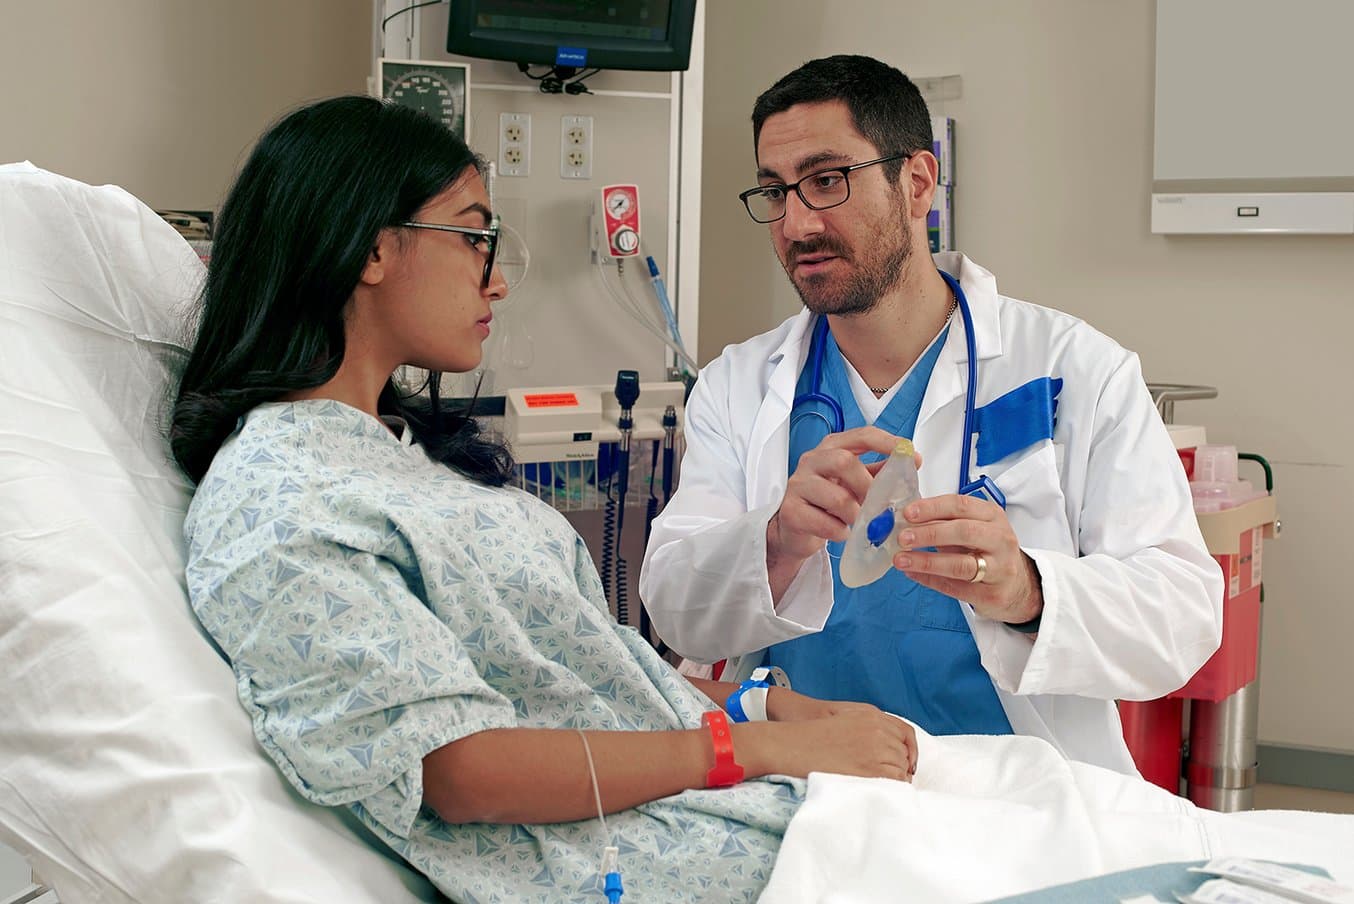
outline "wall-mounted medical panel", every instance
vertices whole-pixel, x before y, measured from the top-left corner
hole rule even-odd
[[[1250,233],[1301,234],[1354,234],[1354,193],[1296,193],[1156,193],[1152,195],[1151,232],[1158,234],[1246,234]]]
[[[695,27],[688,69],[679,71],[590,70],[556,74],[548,65],[531,65],[525,73],[513,62],[447,54],[448,4],[410,9],[406,0],[374,0],[388,18],[383,54],[469,67],[466,134],[469,145],[491,162],[509,164],[492,183],[491,200],[509,233],[498,258],[524,247],[530,251],[512,255],[503,272],[514,288],[497,304],[481,367],[471,374],[444,377],[442,390],[449,397],[499,397],[511,388],[612,383],[619,369],[635,369],[649,383],[669,379],[669,366],[680,357],[694,374],[698,270],[700,114],[703,23]],[[594,240],[603,186],[629,185],[637,216],[638,243],[615,258]],[[646,259],[653,257],[674,315],[669,319]]]

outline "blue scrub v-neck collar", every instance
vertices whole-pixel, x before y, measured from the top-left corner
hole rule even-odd
[[[872,424],[892,435],[911,438],[915,430],[923,397],[949,329],[948,323],[909,372],[893,398]],[[830,329],[826,333],[823,366],[823,392],[838,401],[842,408],[845,430],[867,425],[855,399],[846,370],[846,363]],[[884,456],[872,455],[870,460],[878,460]]]

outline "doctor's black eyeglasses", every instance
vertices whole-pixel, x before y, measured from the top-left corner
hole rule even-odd
[[[491,280],[495,259],[499,244],[500,222],[496,216],[488,228],[479,228],[427,223],[415,221],[405,221],[399,225],[405,227],[427,229],[466,235],[471,245],[485,256],[485,264],[480,288],[487,288]]]
[[[900,153],[846,166],[829,168],[812,173],[791,184],[770,183],[744,191],[739,196],[752,219],[759,223],[772,223],[785,217],[787,199],[792,190],[809,209],[825,210],[842,204],[850,198],[849,172],[882,163],[910,158],[914,153]]]

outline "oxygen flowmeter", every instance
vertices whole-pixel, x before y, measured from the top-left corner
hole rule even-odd
[[[638,255],[640,246],[640,222],[638,188],[633,184],[619,184],[602,187],[601,193],[603,220],[603,232],[609,254],[613,259]]]

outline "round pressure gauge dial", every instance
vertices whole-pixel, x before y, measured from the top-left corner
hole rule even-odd
[[[606,206],[609,213],[616,219],[622,219],[629,215],[634,207],[634,197],[626,190],[615,190],[606,197]]]
[[[418,61],[397,61],[381,59],[382,96],[391,101],[418,111],[437,119],[464,139],[468,90],[468,67],[462,64],[448,64]]]

